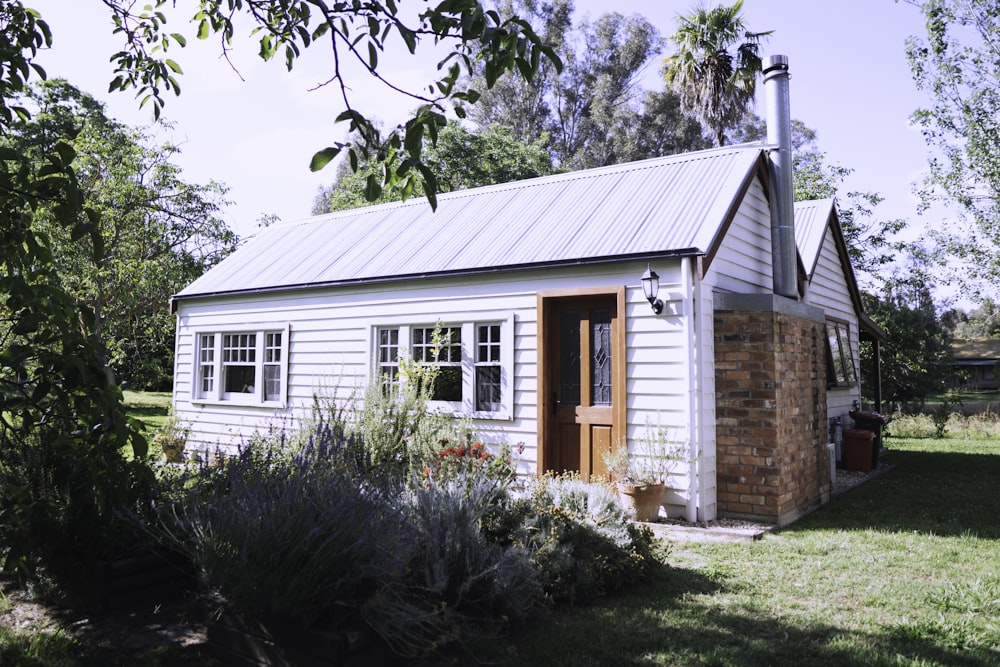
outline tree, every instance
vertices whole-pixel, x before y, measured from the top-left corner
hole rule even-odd
[[[950,309],[942,314],[942,323],[954,338],[961,339],[986,338],[1000,338],[1000,307],[992,299],[986,298],[980,303],[978,307],[967,313],[957,309]]]
[[[171,385],[174,323],[169,311],[169,298],[234,249],[238,238],[220,217],[226,188],[214,181],[201,186],[184,182],[180,170],[169,161],[179,150],[170,144],[157,144],[148,131],[129,128],[107,117],[103,105],[63,80],[53,80],[36,85],[22,96],[23,105],[33,110],[33,118],[14,123],[4,143],[37,158],[63,140],[77,151],[74,167],[88,209],[99,215],[97,224],[101,242],[97,248],[87,239],[75,240],[41,208],[35,218],[35,228],[49,235],[61,283],[76,303],[94,311],[93,333],[102,341],[108,354],[107,360],[116,377],[137,388],[162,389]]]
[[[681,112],[678,96],[671,91],[644,91],[639,83],[643,71],[660,51],[663,41],[654,26],[642,16],[607,13],[595,20],[574,26],[571,21],[573,6],[570,0],[541,3],[523,0],[515,4],[510,0],[505,4],[530,19],[538,32],[559,46],[565,64],[561,74],[549,67],[529,82],[509,80],[485,92],[470,117],[481,125],[495,124],[511,127],[519,140],[532,143],[547,133],[551,139],[548,148],[554,163],[564,169],[584,169],[708,147],[699,123]]]
[[[884,399],[893,404],[920,403],[946,389],[947,369],[952,368],[951,337],[942,325],[926,279],[926,271],[921,266],[909,266],[907,271],[885,282],[881,294],[865,293],[864,298],[866,313],[887,333],[887,341],[881,345],[881,380]],[[872,355],[862,352],[862,373],[864,377],[874,377],[875,369],[871,368]]]
[[[552,173],[551,159],[544,146],[545,136],[532,144],[526,145],[515,139],[510,128],[493,125],[479,131],[470,130],[460,125],[449,125],[441,130],[437,143],[427,149],[424,162],[440,176],[438,183],[439,191],[451,191],[536,177]],[[345,164],[340,164],[337,181],[328,188],[321,188],[313,204],[313,215],[360,207],[370,204],[365,198],[366,170],[354,172]],[[403,199],[400,187],[383,190],[377,203]]]
[[[698,118],[711,133],[720,147],[726,143],[725,131],[740,123],[748,113],[754,99],[756,77],[761,70],[761,60],[758,54],[759,43],[771,32],[751,32],[747,30],[741,15],[742,0],[737,0],[731,7],[720,6],[709,10],[703,5],[698,5],[690,16],[678,16],[679,26],[670,39],[677,47],[676,53],[665,60],[664,77],[669,86],[679,93],[684,110]]]
[[[921,254],[920,249],[897,239],[896,235],[905,228],[906,222],[901,219],[884,220],[876,217],[875,210],[884,199],[878,193],[856,191],[842,192],[843,182],[853,170],[827,161],[826,154],[819,150],[817,133],[799,120],[792,119],[793,188],[795,202],[829,198],[836,198],[839,220],[853,265],[868,285],[877,285],[885,279],[879,274],[901,257],[910,254]],[[733,137],[741,143],[766,140],[766,128],[764,120],[754,114],[749,114],[733,131]]]
[[[906,49],[916,87],[931,96],[930,106],[915,111],[911,119],[920,128],[929,147],[936,151],[929,158],[929,173],[920,191],[923,207],[938,203],[956,208],[958,220],[944,222],[932,235],[938,241],[939,257],[944,266],[951,269],[949,277],[964,287],[967,294],[995,294],[1000,275],[1000,181],[1000,69],[1000,17],[995,2],[988,0],[921,0],[909,2],[922,10],[926,20],[927,38],[910,37]]]
[[[601,166],[635,159],[635,138],[642,123],[635,101],[641,98],[638,82],[644,66],[660,49],[661,38],[657,30],[643,17],[609,13],[602,15],[594,24],[584,22],[579,28],[580,45],[575,48],[564,46],[565,67],[553,84],[553,116],[550,126],[553,139],[552,149],[560,166],[572,170]]]
[[[107,375],[100,341],[93,333],[93,311],[74,303],[61,284],[48,235],[35,228],[36,217],[44,212],[76,241],[88,238],[98,247],[97,214],[86,209],[73,163],[77,153],[66,141],[58,141],[35,157],[9,145],[0,147],[0,345],[0,571],[28,578],[42,567],[61,584],[86,574],[85,565],[120,545],[117,511],[146,497],[152,476],[145,464],[146,448],[136,422],[125,415],[120,391]],[[15,1],[0,2],[0,134],[8,134],[15,119],[26,119],[30,113],[17,102],[30,76],[45,76],[33,61],[39,49],[51,45],[51,33],[38,14]],[[135,458],[125,458],[126,447]]]
[[[483,92],[481,97],[470,110],[470,117],[478,126],[501,125],[509,128],[515,139],[524,144],[534,143],[548,133],[550,137],[553,123],[553,88],[560,72],[550,61],[541,61],[537,74],[529,80],[519,77],[506,77],[487,89],[485,85],[485,73],[478,70],[472,75],[470,85]],[[552,0],[546,3],[535,0],[501,0],[498,5],[502,14],[515,13],[530,23],[537,34],[560,53],[565,53],[573,30],[572,17],[574,6],[572,0]]]
[[[538,74],[543,58],[558,70],[562,65],[551,46],[542,41],[525,19],[487,9],[480,0],[449,0],[427,8],[411,19],[395,0],[321,2],[317,0],[200,0],[193,19],[199,39],[219,36],[223,53],[232,45],[238,16],[251,19],[251,36],[259,43],[259,54],[265,61],[280,56],[290,71],[303,50],[325,38],[331,50],[331,73],[327,83],[338,86],[345,109],[335,120],[348,123],[351,140],[336,143],[315,153],[310,168],[318,171],[344,152],[353,171],[364,165],[381,165],[368,173],[366,189],[370,200],[377,199],[383,187],[400,186],[404,196],[411,196],[419,183],[431,206],[436,206],[437,176],[425,163],[422,154],[425,138],[434,141],[445,124],[449,104],[460,119],[466,115],[465,104],[475,104],[481,93],[466,84],[474,68],[480,68],[485,88],[490,88],[507,72],[514,71],[527,80]],[[111,90],[137,90],[142,104],[151,103],[157,118],[164,103],[163,92],[179,92],[180,65],[166,55],[171,48],[185,46],[186,40],[182,33],[168,32],[166,10],[172,0],[158,0],[138,11],[132,0],[103,0],[114,16],[115,32],[125,38],[124,48],[112,57],[117,67]],[[374,80],[413,99],[418,105],[405,123],[383,134],[374,121],[352,105],[343,61],[354,60]],[[422,91],[385,79],[378,67],[387,47],[399,40],[412,55],[422,43],[430,42],[447,51],[439,63],[440,77]]]
[[[87,565],[123,546],[120,511],[148,505],[152,477],[138,423],[125,414],[121,392],[109,376],[93,310],[71,298],[57,269],[49,236],[35,226],[38,216],[47,216],[75,241],[87,240],[99,267],[103,242],[98,208],[86,206],[74,164],[77,154],[68,141],[59,140],[35,157],[13,146],[0,147],[0,424],[0,566],[4,572],[29,577],[43,568],[61,584],[88,575]],[[234,19],[247,17],[266,61],[281,53],[290,68],[301,51],[324,36],[331,41],[332,83],[339,84],[348,110],[338,116],[360,137],[355,143],[337,143],[316,153],[311,166],[318,170],[344,151],[353,167],[369,157],[384,165],[376,186],[402,184],[411,193],[419,180],[433,206],[437,180],[420,159],[425,137],[433,140],[445,122],[445,104],[456,104],[456,114],[478,98],[479,92],[457,85],[460,73],[483,61],[487,85],[511,69],[530,79],[543,57],[559,62],[524,21],[486,10],[478,0],[451,0],[424,10],[409,27],[393,1],[321,3],[316,0],[201,0],[195,20],[199,37],[218,35],[227,49],[235,34]],[[340,57],[355,58],[379,81],[379,59],[388,41],[400,39],[412,54],[421,39],[449,44],[441,75],[427,94],[413,94],[421,102],[408,121],[383,137],[366,116],[350,105]],[[158,118],[165,92],[178,92],[179,65],[166,54],[187,41],[181,33],[166,32],[166,0],[157,0],[135,14],[132,0],[105,0],[125,45],[113,58],[117,67],[112,90],[137,90],[143,103],[151,103]],[[52,33],[40,16],[17,0],[0,0],[0,135],[9,134],[15,118],[27,120],[31,113],[17,102],[31,77],[45,78],[45,73],[34,61],[40,49],[52,46]]]

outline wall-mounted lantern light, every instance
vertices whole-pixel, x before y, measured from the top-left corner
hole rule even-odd
[[[644,273],[641,278],[642,285],[645,296],[650,303],[652,309],[655,314],[661,314],[664,307],[663,301],[657,298],[659,286],[659,277],[657,273],[651,269],[651,265],[647,264],[647,269]]]

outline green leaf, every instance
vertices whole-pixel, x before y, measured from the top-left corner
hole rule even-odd
[[[515,63],[520,73],[524,79],[530,81],[533,77],[534,73],[531,68],[530,63],[523,58],[519,57],[515,59]]]
[[[366,178],[365,183],[364,194],[365,200],[374,202],[378,200],[382,193],[382,186],[378,177],[374,174],[369,174]]]
[[[423,141],[424,125],[421,123],[417,123],[407,128],[404,140],[404,149],[410,155],[416,157],[420,157]]]
[[[181,47],[185,47],[187,42],[185,37],[179,33],[172,33],[171,36]]]
[[[314,154],[310,162],[310,170],[314,172],[318,171],[326,167],[331,161],[337,157],[341,151],[343,147],[328,147]]]
[[[170,59],[166,59],[164,62],[172,71],[178,74],[183,74],[182,70],[178,63]]]
[[[396,25],[397,30],[404,41],[408,49],[411,54],[415,53],[416,45],[416,34],[401,24]]]

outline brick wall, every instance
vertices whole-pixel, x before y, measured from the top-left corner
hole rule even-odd
[[[715,340],[718,508],[720,516],[761,520],[784,525],[798,518],[801,514],[829,499],[831,489],[827,448],[825,355],[823,320],[810,311],[799,314],[793,306],[790,313],[764,309],[715,310]]]

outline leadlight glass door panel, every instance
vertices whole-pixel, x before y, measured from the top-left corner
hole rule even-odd
[[[553,389],[552,404],[555,410],[555,427],[551,433],[556,441],[549,451],[553,453],[552,470],[578,472],[586,479],[607,474],[603,456],[611,448],[616,430],[614,422],[614,368],[625,360],[616,358],[614,345],[617,311],[615,297],[591,297],[586,299],[569,299],[562,301],[553,309],[551,325],[554,330],[549,342],[550,368],[553,375],[549,384]]]

